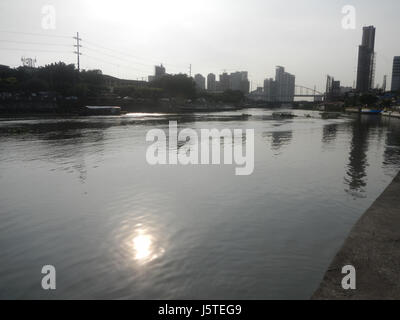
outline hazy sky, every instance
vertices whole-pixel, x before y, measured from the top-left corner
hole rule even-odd
[[[0,64],[19,66],[21,56],[36,57],[39,66],[59,60],[74,64],[77,58],[72,54],[73,36],[79,30],[82,40],[81,67],[85,69],[101,68],[104,73],[130,79],[146,77],[153,72],[153,65],[163,62],[169,73],[188,72],[192,63],[192,74],[201,73],[206,76],[210,72],[220,74],[225,70],[229,72],[247,70],[254,89],[262,83],[264,78],[273,77],[276,64],[285,66],[287,71],[296,75],[296,84],[312,87],[316,84],[318,89],[323,90],[327,73],[332,75],[344,85],[352,86],[355,79],[358,46],[361,42],[362,26],[373,25],[377,27],[376,40],[377,63],[376,68],[376,83],[382,84],[383,75],[387,73],[390,86],[393,55],[400,55],[399,18],[400,0],[359,0],[355,1],[345,0],[195,0],[67,0],[0,0]],[[347,4],[356,8],[356,30],[346,30],[342,28],[342,8]],[[47,4],[55,7],[55,29],[43,29],[42,24],[45,15],[42,11]]]

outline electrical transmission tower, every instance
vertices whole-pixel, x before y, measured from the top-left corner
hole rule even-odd
[[[76,37],[72,37],[76,40],[76,45],[73,46],[77,49],[73,52],[77,55],[77,63],[78,73],[80,70],[80,55],[82,55],[81,51],[80,53],[80,48],[83,46],[79,42],[83,40],[79,37],[79,32],[77,32]]]

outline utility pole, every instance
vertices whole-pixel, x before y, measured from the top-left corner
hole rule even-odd
[[[192,66],[190,63],[189,70],[189,76],[191,79],[192,70]]]
[[[80,53],[80,48],[82,47],[79,42],[83,40],[79,37],[79,32],[77,32],[76,37],[72,37],[76,40],[76,45],[73,46],[77,49],[73,52],[77,55],[77,64],[78,72],[80,72],[80,55],[82,55],[81,51]]]

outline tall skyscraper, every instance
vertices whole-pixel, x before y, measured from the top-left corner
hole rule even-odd
[[[386,90],[387,84],[387,75],[384,75],[382,87],[383,92],[387,91]]]
[[[285,72],[285,68],[277,65],[276,69],[275,82],[276,82],[275,86],[276,88],[275,93],[276,101],[287,102],[293,101],[294,100],[295,88],[295,76],[289,73]]]
[[[391,89],[392,91],[396,91],[400,90],[400,56],[396,56],[393,61],[392,80]]]
[[[205,90],[205,76],[204,78],[201,74],[197,74],[194,76],[194,80],[198,89],[201,90]]]
[[[358,63],[357,74],[357,83],[356,87],[357,91],[362,92],[367,92],[372,89],[374,85],[375,63],[375,54],[374,50],[375,46],[375,32],[376,30],[374,26],[363,27],[362,43],[359,47]]]
[[[215,74],[211,73],[207,75],[207,90],[211,92],[215,92],[216,90],[216,78]]]

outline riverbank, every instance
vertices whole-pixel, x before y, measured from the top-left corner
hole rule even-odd
[[[366,212],[353,228],[350,234],[328,269],[320,286],[311,298],[315,300],[336,299],[366,300],[387,299],[400,299],[400,182],[400,174],[398,174],[391,184]],[[356,268],[356,290],[343,290],[341,284],[342,280],[345,275],[341,273],[342,267],[350,264]]]

